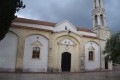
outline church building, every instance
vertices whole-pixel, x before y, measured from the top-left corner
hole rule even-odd
[[[0,72],[6,71],[9,72],[21,71],[24,72],[72,72],[95,71],[108,70],[112,70],[112,62],[106,61],[105,60],[105,56],[103,53],[106,43],[107,40],[110,36],[110,32],[109,28],[106,23],[105,16],[105,11],[103,5],[103,1],[101,0],[93,0],[93,8],[92,13],[93,27],[90,29],[83,28],[77,27],[71,23],[68,20],[64,20],[59,23],[48,22],[44,21],[34,20],[22,18],[16,18],[13,22],[9,31],[5,38],[0,42]]]

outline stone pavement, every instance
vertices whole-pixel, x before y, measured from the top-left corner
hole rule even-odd
[[[113,71],[99,72],[93,72],[79,73],[0,73],[0,80],[120,80],[120,72],[119,70],[117,71]]]
[[[114,65],[114,70],[120,70],[120,65],[116,65],[115,67]]]

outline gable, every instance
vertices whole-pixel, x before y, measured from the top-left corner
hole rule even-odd
[[[56,25],[54,31],[56,32],[68,30],[73,31],[73,32],[77,30],[77,28],[71,23],[67,20],[65,20],[57,24]]]

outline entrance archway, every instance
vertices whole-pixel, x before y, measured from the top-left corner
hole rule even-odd
[[[108,59],[106,57],[105,62],[105,69],[108,69]]]
[[[62,71],[70,71],[71,67],[71,54],[67,52],[63,52],[65,53],[62,53],[61,65]]]

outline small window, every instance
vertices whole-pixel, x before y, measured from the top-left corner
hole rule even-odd
[[[67,30],[67,26],[65,26],[65,30]]]
[[[104,27],[104,18],[102,14],[100,16],[101,23]]]
[[[93,51],[89,51],[89,61],[93,61],[94,59],[94,52]]]
[[[40,48],[38,47],[33,47],[33,51],[32,58],[35,59],[39,59],[40,57]]]
[[[94,0],[95,6],[96,9],[96,0]]]
[[[97,27],[98,23],[98,17],[99,16],[95,15],[95,24]]]
[[[101,0],[99,0],[99,5],[101,8]]]

